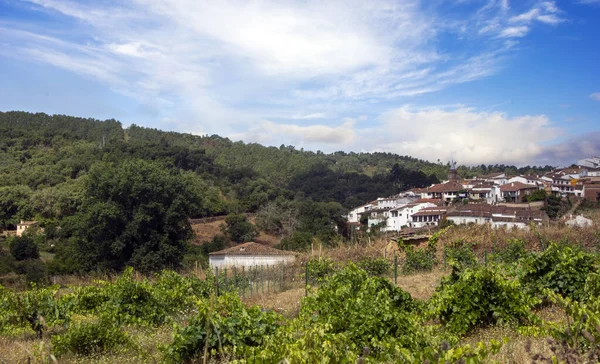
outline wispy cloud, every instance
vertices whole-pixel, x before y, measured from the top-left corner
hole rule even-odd
[[[600,101],[600,92],[596,92],[598,93],[592,93],[590,96],[591,99],[596,101]]]
[[[0,55],[46,63],[95,79],[117,91],[154,107],[184,130],[232,135],[260,135],[264,129],[278,135],[294,134],[313,143],[351,143],[357,135],[351,133],[342,138],[334,135],[358,125],[360,120],[335,125],[354,104],[372,105],[390,101],[406,103],[405,99],[441,90],[456,84],[474,81],[494,74],[503,68],[505,58],[517,51],[518,38],[525,37],[538,26],[555,25],[563,21],[563,14],[553,1],[536,2],[530,9],[522,9],[522,4],[508,1],[464,2],[459,14],[447,13],[442,6],[419,0],[345,1],[259,1],[255,2],[176,0],[147,0],[87,2],[48,0],[29,0],[29,4],[36,10],[70,23],[69,32],[20,20],[0,27],[6,47],[0,48]],[[304,125],[318,119],[319,125]],[[445,45],[449,39],[455,46],[451,48]],[[283,125],[272,120],[283,120]]]

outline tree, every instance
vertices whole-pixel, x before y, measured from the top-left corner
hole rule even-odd
[[[159,163],[140,160],[127,160],[118,165],[111,163],[100,163],[92,167],[87,180],[81,211],[65,220],[65,232],[75,240],[76,262],[85,270],[99,269],[120,270],[129,265],[143,271],[154,271],[169,267],[179,267],[185,251],[186,241],[191,238],[192,232],[188,218],[192,207],[198,205],[195,199],[200,197],[191,193],[184,179],[178,171],[164,169]]]
[[[22,261],[30,259],[39,259],[39,252],[38,247],[35,242],[32,236],[28,234],[24,234],[23,236],[19,237],[12,237],[9,242],[10,251],[14,258],[18,261]]]
[[[221,227],[222,232],[226,235],[233,241],[239,243],[251,241],[258,235],[257,229],[252,223],[248,221],[247,217],[243,214],[231,213],[226,217],[225,222]]]

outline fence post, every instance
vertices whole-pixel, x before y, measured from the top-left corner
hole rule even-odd
[[[600,234],[598,230],[597,228],[595,236],[596,240],[595,238],[596,242],[595,240],[596,246],[596,254],[600,253],[599,252],[599,242]]]
[[[308,260],[305,265],[305,296],[308,296]]]
[[[254,281],[252,273],[252,266],[249,266],[249,272],[250,292],[250,296],[253,296],[253,289]]]
[[[270,273],[269,265],[266,265],[266,269],[267,287],[267,293],[271,292],[270,291],[271,286]]]
[[[224,286],[227,291],[227,268],[224,268]]]
[[[263,265],[261,265],[260,268],[260,278],[261,276],[260,282],[262,294],[264,294],[264,274]]]
[[[444,246],[443,256],[444,264],[444,272],[447,268],[447,257],[446,246]]]
[[[397,285],[397,256],[395,251],[394,254],[394,284]]]
[[[218,267],[215,267],[215,277],[216,291],[217,297],[219,294],[219,272]]]
[[[246,279],[245,270],[245,266],[242,266],[242,282],[243,280],[244,284],[242,284],[242,297],[246,296],[245,295],[245,283]]]
[[[484,253],[484,265],[487,266],[488,258],[488,254],[486,250]]]

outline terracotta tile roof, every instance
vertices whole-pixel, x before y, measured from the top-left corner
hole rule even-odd
[[[413,214],[412,216],[424,216],[441,215],[445,214],[448,210],[444,208],[434,207],[430,207],[428,208],[424,208],[419,211],[418,212]]]
[[[19,226],[30,226],[39,224],[39,222],[35,221],[25,221],[21,220],[19,224],[16,225]]]
[[[242,244],[219,251],[210,253],[208,254],[212,256],[219,255],[234,255],[238,256],[240,255],[244,256],[259,255],[293,255],[296,253],[288,251],[284,251],[266,246],[253,242],[249,242]]]
[[[427,192],[432,193],[442,193],[453,192],[457,192],[464,189],[462,185],[462,184],[454,182],[448,182],[446,183],[433,185],[427,189]]]
[[[437,204],[441,202],[441,200],[440,199],[430,198],[421,198],[414,201],[415,204],[422,203],[432,203]]]
[[[537,186],[533,185],[526,184],[519,182],[512,182],[503,185],[500,187],[500,191],[503,192],[513,192],[526,189],[537,189]]]
[[[484,175],[479,178],[496,178],[504,174],[504,172],[494,172],[496,173],[492,173],[485,175]]]
[[[525,221],[537,220],[539,221],[545,218],[545,214],[543,211],[535,210],[528,208],[517,208],[498,205],[480,204],[467,204],[469,205],[460,206],[455,210],[447,212],[447,217],[475,217],[490,218],[494,221],[527,222]]]

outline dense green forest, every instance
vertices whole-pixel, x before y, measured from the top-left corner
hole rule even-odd
[[[257,226],[285,237],[283,246],[302,248],[314,237],[326,242],[341,239],[346,231],[343,215],[350,208],[381,196],[388,196],[412,187],[425,187],[447,176],[448,165],[387,153],[326,153],[298,150],[291,146],[270,147],[233,141],[219,136],[201,136],[156,130],[133,125],[125,129],[117,120],[98,120],[40,113],[0,112],[0,230],[14,229],[19,220],[37,220],[45,230],[43,242],[37,241],[38,248],[47,249],[56,256],[50,268],[54,274],[95,269],[121,269],[128,264],[144,271],[179,265],[189,248],[185,243],[191,236],[188,218],[258,212]],[[550,168],[481,165],[474,167],[459,166],[459,174],[466,177],[499,171],[510,173],[533,173]],[[1,251],[4,269],[27,270],[26,264],[8,260],[6,251]],[[14,246],[27,246],[27,242],[20,242]]]

